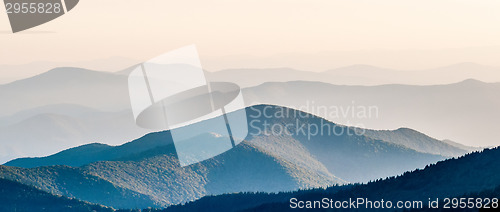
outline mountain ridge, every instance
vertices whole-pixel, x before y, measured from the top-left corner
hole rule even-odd
[[[466,198],[470,197],[483,198],[500,198],[500,184],[498,160],[500,153],[500,147],[493,148],[467,154],[458,158],[452,158],[429,165],[424,168],[406,172],[396,177],[390,177],[375,180],[365,184],[358,184],[296,191],[292,192],[268,193],[238,193],[204,197],[198,200],[181,205],[174,205],[160,211],[177,212],[198,210],[204,207],[206,211],[218,211],[224,208],[231,208],[231,211],[294,211],[290,207],[290,198],[296,198],[302,201],[320,201],[324,198],[329,198],[338,201],[360,198],[367,198],[371,200],[377,200],[392,201],[393,205],[397,201],[422,201],[423,209],[414,209],[418,211],[426,211],[428,199],[440,198],[440,204],[442,209],[442,198]],[[366,208],[358,208],[354,210],[366,211]],[[472,212],[478,209],[471,209]]]
[[[458,147],[446,142],[435,139],[413,129],[402,127],[395,130],[365,130],[365,134],[371,137],[389,142],[409,148],[415,150],[419,152],[441,155],[449,157],[457,157],[465,154],[470,151],[464,145],[462,148]]]
[[[37,162],[38,167],[28,169],[8,166],[0,166],[0,178],[15,180],[42,188],[47,191],[117,208],[154,207],[166,206],[194,200],[204,196],[247,191],[252,192],[264,191],[269,192],[289,191],[308,188],[325,187],[329,185],[360,181],[366,181],[380,177],[393,175],[444,159],[440,156],[422,153],[397,145],[363,136],[351,135],[317,135],[309,138],[305,135],[268,135],[255,133],[258,129],[266,131],[265,123],[284,126],[288,123],[311,124],[318,124],[323,121],[329,127],[348,128],[327,121],[319,117],[308,115],[303,112],[271,105],[262,105],[247,108],[248,117],[254,117],[254,125],[249,130],[250,135],[241,144],[226,152],[200,163],[185,167],[180,167],[175,148],[172,143],[168,131],[152,133],[120,146],[109,146],[94,144],[68,150],[52,156],[56,159],[52,161],[42,158],[43,163]],[[288,111],[285,117],[274,117],[256,116],[265,111],[274,113],[280,110]],[[113,194],[102,200],[89,195],[93,192],[109,192]],[[6,165],[14,165],[23,161],[27,164],[36,164],[37,159],[14,160]],[[143,203],[125,200],[134,196],[142,198]],[[60,162],[74,163],[79,167],[61,166]],[[81,180],[85,186],[74,186],[74,179]],[[206,134],[217,139],[224,138],[211,134]],[[96,183],[101,183],[102,187],[91,187]]]
[[[114,209],[102,206],[60,196],[53,195],[47,192],[16,182],[4,179],[0,179],[0,211],[20,211],[18,212],[27,211],[75,211],[79,211],[83,212],[90,211],[102,212],[101,211],[113,212]]]
[[[458,83],[446,85],[422,86],[394,85],[366,86],[350,86],[334,85],[326,83],[301,81],[292,82],[268,82],[256,87],[242,89],[246,104],[250,105],[259,104],[270,104],[293,108],[298,108],[322,117],[340,124],[355,126],[372,129],[396,129],[403,126],[417,130],[440,140],[447,139],[470,146],[490,146],[495,143],[496,137],[500,136],[500,132],[496,130],[498,125],[492,121],[500,117],[499,109],[500,103],[498,96],[500,92],[500,83]],[[341,110],[360,111],[361,115],[353,114],[342,114]],[[374,113],[370,108],[375,108]]]
[[[29,78],[29,82],[21,80],[6,86],[0,86],[0,98],[11,100],[4,102],[0,108],[0,126],[5,127],[29,118],[34,115],[49,112],[73,117],[75,122],[81,123],[82,119],[91,119],[91,123],[85,122],[85,128],[90,128],[97,123],[104,123],[99,127],[113,133],[95,132],[87,138],[81,140],[78,136],[64,138],[64,140],[80,140],[79,144],[96,142],[117,145],[147,133],[135,125],[130,107],[126,75],[66,67],[55,69],[40,75]],[[495,91],[496,84],[478,84],[469,92],[446,93],[444,97],[428,91],[427,98],[418,102],[429,102],[442,101],[437,98],[454,100],[459,95],[466,95],[459,98],[472,97],[476,99],[467,102],[482,102],[487,101],[493,104],[482,104],[487,108],[481,109],[475,109],[467,113],[461,109],[464,103],[457,99],[453,110],[442,109],[440,105],[413,108],[404,102],[396,111],[402,108],[411,108],[412,112],[400,111],[397,117],[387,117],[400,121],[391,125],[382,120],[378,126],[373,119],[363,120],[359,123],[368,122],[365,128],[382,129],[394,129],[401,126],[407,126],[440,139],[449,139],[459,143],[475,146],[492,146],[487,144],[477,144],[465,143],[471,140],[470,137],[489,136],[481,131],[495,132],[489,129],[493,124],[466,129],[465,126],[455,132],[447,126],[453,126],[449,123],[462,125],[460,121],[452,120],[448,123],[437,124],[436,121],[425,121],[419,120],[432,116],[427,112],[432,112],[438,109],[442,111],[452,111],[441,113],[444,120],[466,115],[468,113],[479,113],[470,117],[465,121],[482,125],[492,118],[474,121],[474,117],[481,118],[485,116],[479,112],[495,109],[491,115],[496,116],[496,100],[491,100],[497,96],[488,96],[491,90]],[[466,83],[452,84],[445,86],[411,86],[363,87],[334,87],[319,83],[294,83],[284,83],[279,86],[273,86],[273,91],[265,90],[269,83],[256,87],[242,89],[248,107],[251,103],[280,105],[289,107],[294,106],[282,101],[293,96],[303,104],[308,100],[315,100],[317,95],[325,95],[325,99],[329,99],[333,101],[320,104],[331,106],[343,106],[334,98],[342,97],[342,93],[334,90],[356,93],[356,90],[372,88],[381,92],[375,95],[382,99],[388,99],[392,91],[405,90],[413,97],[418,97],[424,94],[415,93],[415,89],[428,90],[436,89],[453,91],[460,89],[467,89]],[[52,154],[63,149],[53,146],[51,151],[38,152],[34,149],[28,152],[16,147],[10,138],[4,138],[2,148],[16,154],[3,154],[0,158],[2,163],[8,160],[24,156],[35,156]],[[313,88],[306,96],[300,96],[305,92],[297,92],[289,93],[289,87],[283,84],[291,84],[298,86],[303,85]],[[86,117],[79,112],[75,107],[83,107],[94,110],[101,116],[111,116],[104,120],[90,115]],[[36,136],[30,139],[35,147],[39,143],[53,143],[58,137],[46,137],[37,140]],[[9,134],[24,137],[25,130],[21,127],[16,130],[9,130]],[[370,101],[370,97],[360,99],[353,97],[345,104],[350,104],[354,99],[357,104]],[[398,117],[412,116],[417,113],[419,119],[407,119],[408,121],[396,119]],[[333,119],[324,115],[324,117],[337,123],[349,125],[346,120]],[[275,79],[279,81],[289,69],[283,69],[282,73]],[[50,109],[51,105],[60,105],[59,112],[54,108]],[[52,130],[65,131],[65,128],[51,128]],[[124,133],[119,133],[120,127],[126,129]],[[122,113],[121,118],[111,113]],[[46,125],[40,125],[35,128],[43,129]],[[40,149],[48,149],[50,145],[46,145]],[[385,111],[395,108],[380,108]],[[408,99],[407,95],[397,99]],[[273,79],[261,78],[266,82]],[[287,76],[285,81],[293,79]],[[16,113],[12,119],[5,116],[11,116]],[[273,96],[280,93],[279,98]],[[263,89],[264,93],[256,92]],[[82,131],[75,134],[87,133]],[[267,69],[262,69],[263,74]],[[272,98],[265,97],[269,94]],[[118,125],[109,122],[119,123]],[[299,78],[305,80],[308,78]]]

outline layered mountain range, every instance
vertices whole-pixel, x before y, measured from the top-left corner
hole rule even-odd
[[[218,211],[222,210],[237,211],[295,211],[290,206],[290,199],[295,198],[301,201],[320,201],[324,198],[329,198],[338,201],[349,201],[349,199],[364,198],[374,201],[392,201],[394,208],[397,201],[422,201],[421,207],[382,209],[378,210],[403,211],[429,211],[429,199],[439,203],[439,210],[477,211],[481,209],[491,208],[498,208],[498,198],[500,198],[500,185],[499,166],[500,151],[498,147],[479,152],[475,152],[462,157],[450,159],[427,166],[423,169],[416,170],[394,177],[390,177],[365,184],[341,186],[334,186],[322,189],[315,189],[291,192],[283,192],[274,194],[264,193],[247,193],[229,194],[205,197],[199,200],[183,205],[172,206],[162,211],[174,212],[179,211],[194,211],[202,209],[206,211]],[[444,198],[463,198],[461,202],[468,201],[468,197],[478,202],[477,198],[481,199],[481,204],[459,208],[458,201],[456,206],[448,204],[449,209],[443,209],[445,203]],[[346,208],[342,211],[376,210],[372,208],[368,209],[362,205],[358,208]],[[496,197],[497,204],[493,204]],[[323,209],[326,211],[334,209]]]
[[[242,89],[245,99],[249,133],[242,143],[226,152],[196,164],[181,168],[170,131],[152,132],[136,127],[130,107],[127,83],[127,70],[117,73],[106,73],[73,68],[58,68],[37,76],[0,86],[0,98],[10,100],[0,106],[0,160],[6,163],[0,167],[0,178],[16,186],[22,184],[24,190],[39,195],[77,199],[75,208],[95,210],[109,210],[103,205],[119,209],[144,208],[152,207],[159,208],[194,201],[212,195],[227,195],[244,192],[287,192],[275,196],[268,194],[256,197],[260,201],[245,208],[268,209],[263,203],[280,206],[284,194],[289,197],[292,191],[308,189],[307,194],[319,191],[346,197],[342,192],[355,191],[374,192],[379,187],[356,187],[349,183],[363,183],[401,174],[453,157],[458,157],[480,148],[467,146],[443,138],[449,138],[475,146],[493,143],[497,137],[493,121],[499,116],[498,83],[487,83],[471,80],[453,84],[429,86],[393,85],[371,86],[341,86],[318,82],[294,81],[310,79],[285,74],[278,80],[279,75],[267,79],[272,82]],[[229,139],[217,133],[206,133],[188,140],[193,144],[201,142],[221,142]],[[472,184],[446,195],[461,195],[461,191],[476,192],[494,187]],[[237,79],[221,73],[206,75],[212,80],[237,82]],[[390,177],[387,186],[404,186],[412,182],[394,183]],[[411,181],[420,182],[414,176]],[[431,173],[445,174],[435,170]],[[63,200],[61,208],[67,207]],[[403,194],[395,193],[392,198]],[[257,194],[245,193],[250,196]]]
[[[341,86],[317,82],[283,82],[267,83],[243,90],[246,105],[265,104],[279,105],[294,108],[323,117],[335,123],[369,129],[396,129],[403,127],[417,130],[440,140],[449,140],[451,145],[459,145],[454,142],[476,146],[490,146],[499,135],[492,120],[496,120],[500,115],[497,109],[500,105],[497,95],[500,91],[498,84],[469,80],[460,83],[434,86],[387,85],[381,86]],[[100,72],[75,68],[58,68],[39,75],[0,86],[0,98],[9,100],[0,105],[0,162],[6,162],[14,158],[47,156],[72,147],[93,143],[101,143],[109,145],[119,145],[144,135],[150,131],[135,126],[129,102],[126,70],[118,73]],[[213,80],[238,82],[239,75],[221,75],[222,71]],[[305,80],[309,78],[292,77],[275,81]],[[359,115],[351,113],[367,111],[372,114]],[[268,82],[275,78],[260,77]],[[454,154],[442,153],[447,157]],[[322,112],[325,106],[328,112]]]
[[[16,211],[20,212],[43,211],[62,212],[66,211],[85,212],[91,211],[100,212],[111,212],[115,211],[114,209],[107,207],[77,200],[61,196],[57,196],[41,190],[16,182],[3,179],[0,179],[0,211]]]
[[[11,161],[0,168],[0,177],[36,187],[52,193],[117,208],[133,208],[162,207],[194,200],[204,196],[247,191],[252,192],[274,192],[321,187],[337,184],[341,185],[351,182],[364,182],[388,176],[392,176],[442,160],[445,156],[419,151],[403,146],[403,139],[397,140],[400,136],[386,137],[392,140],[384,140],[353,132],[355,128],[335,124],[322,118],[293,109],[270,105],[258,105],[246,109],[249,121],[249,134],[243,143],[220,155],[197,164],[185,167],[180,167],[169,131],[153,133],[119,146],[112,146],[101,144],[90,144],[66,150],[50,156],[39,158],[22,158]],[[421,134],[411,137],[416,141],[433,141],[427,144],[443,148],[456,155],[468,152]],[[331,129],[344,130],[345,133],[302,134],[296,127],[322,125]],[[224,139],[219,135],[208,134],[196,138],[195,142],[203,142],[212,139]],[[288,133],[272,132],[277,126],[289,129]]]

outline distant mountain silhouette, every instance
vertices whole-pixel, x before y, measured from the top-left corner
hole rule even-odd
[[[105,114],[106,112],[91,108],[73,104],[53,104],[49,105],[46,105],[18,112],[12,115],[6,116],[0,118],[0,127],[8,126],[14,124],[18,123],[35,116],[42,114],[54,114],[79,118],[88,117],[100,116]]]
[[[263,83],[270,82],[283,82],[301,80],[308,81],[331,82],[329,76],[322,73],[316,73],[314,72],[297,70],[289,68],[271,68],[269,69],[230,69],[213,72],[207,72],[206,76],[208,80],[215,81],[233,82],[243,87],[251,87],[259,85]]]
[[[0,118],[0,158],[0,162],[4,162],[26,155],[30,156],[37,155],[49,155],[62,150],[87,143],[100,142],[104,142],[107,144],[120,144],[146,134],[148,130],[138,127],[133,120],[131,111],[115,112],[105,112],[85,107],[74,105],[63,104],[61,105],[49,105],[24,111],[8,117]]]
[[[461,156],[471,151],[475,150],[479,150],[482,148],[475,148],[467,147],[463,145],[455,144],[451,141],[441,141],[437,140],[415,130],[407,128],[400,128],[396,130],[366,130],[365,135],[373,138],[382,140],[396,144],[415,150],[419,152],[441,155],[449,157],[456,157]]]
[[[0,177],[19,181],[54,193],[120,208],[163,206],[194,200],[204,196],[245,191],[259,191],[272,192],[311,188],[351,182],[363,182],[401,173],[471,150],[448,142],[442,142],[417,132],[401,130],[373,132],[364,136],[333,136],[319,135],[308,138],[301,136],[251,136],[241,145],[231,151],[192,167],[181,169],[176,161],[175,150],[171,144],[154,143],[165,139],[154,139],[155,135],[166,136],[166,132],[149,135],[121,146],[111,146],[97,143],[75,148],[42,158],[27,158],[11,161],[8,165],[23,167],[39,167],[30,169],[11,167],[2,167]],[[0,132],[2,142],[32,148],[34,152],[42,150],[48,152],[80,145],[72,142],[90,143],[97,142],[110,144],[112,135],[127,136],[135,126],[130,115],[126,79],[124,75],[69,68],[57,69],[35,77],[0,86],[0,97],[13,100],[3,104]],[[316,104],[333,105],[353,105],[352,100],[364,105],[377,104],[381,109],[381,117],[385,116],[392,121],[385,123],[380,119],[362,121],[392,124],[398,127],[381,126],[376,128],[394,129],[403,126],[420,130],[434,136],[433,132],[449,132],[455,125],[439,123],[442,119],[461,126],[467,124],[468,128],[453,131],[453,135],[490,130],[489,134],[481,133],[477,141],[495,135],[495,125],[483,120],[496,120],[497,84],[468,80],[461,83],[437,86],[415,86],[393,85],[364,87],[360,86],[338,86],[314,82],[269,83],[243,90],[248,102],[267,100],[293,106],[303,104],[305,100],[316,100]],[[295,124],[296,118],[267,118],[262,120],[281,125]],[[306,119],[299,119],[299,123],[318,123],[323,119],[311,116]],[[3,147],[1,151],[17,153],[11,145]],[[469,116],[482,118],[488,113],[488,119],[465,119]],[[323,120],[329,126],[347,127]],[[489,102],[476,108],[470,103]],[[433,119],[419,122],[415,117]],[[75,181],[82,182],[84,186],[76,186]],[[68,165],[73,167],[60,166],[43,167],[51,165]],[[98,195],[109,192],[106,198]],[[275,111],[280,109],[275,106],[269,111]],[[482,127],[471,126],[471,122]],[[263,105],[254,108],[262,110]],[[97,186],[94,181],[102,183]]]
[[[54,195],[45,191],[43,191],[31,186],[25,185],[21,183],[4,179],[0,179],[0,211],[6,211],[27,212],[40,211],[63,212],[69,211],[74,212],[111,212],[116,211],[112,208],[81,201],[76,199],[72,199],[58,195]]]
[[[243,87],[250,87],[259,85],[268,82],[309,81],[313,81],[341,85],[356,85],[369,86],[391,84],[422,85],[431,85],[456,83],[471,78],[487,82],[500,82],[500,76],[498,75],[500,68],[486,66],[474,63],[460,63],[447,66],[423,70],[396,70],[361,64],[352,65],[333,69],[322,72],[313,72],[306,70],[303,71],[290,68],[246,69],[229,69],[207,73],[207,76],[210,80],[235,82]]]
[[[395,84],[420,85],[425,85],[446,84],[459,82],[471,78],[488,82],[500,82],[500,77],[497,72],[500,72],[500,68],[486,66],[474,63],[467,62],[465,63],[460,63],[447,66],[424,70],[397,70],[382,68],[366,65],[355,65],[329,70],[323,73],[329,74],[332,79],[342,80],[346,83],[339,83],[341,84],[352,85],[372,85]]]
[[[96,143],[89,144],[68,149],[60,152],[56,154],[45,157],[35,158],[21,158],[15,159],[4,164],[7,166],[14,166],[26,168],[40,167],[43,166],[64,165],[76,167],[82,166],[91,163],[101,161],[110,161],[130,157],[158,147],[162,147],[173,144],[170,132],[155,133],[151,133],[131,142],[129,142],[119,146],[112,146]]]
[[[375,129],[396,129],[402,127],[415,129],[440,139],[449,139],[463,144],[488,146],[496,136],[496,125],[489,122],[500,117],[496,109],[500,104],[495,95],[499,92],[495,83],[488,84],[470,80],[456,84],[437,86],[415,86],[391,85],[370,87],[358,86],[338,86],[315,82],[300,82],[265,83],[271,81],[283,81],[302,80],[321,81],[338,78],[319,73],[314,73],[283,68],[268,70],[230,70],[206,74],[209,79],[233,81],[232,76],[242,80],[255,78],[259,80],[251,85],[264,84],[244,90],[247,106],[258,104],[271,104],[292,107],[304,105],[308,100],[322,106],[339,106],[343,107],[363,105],[375,105],[379,107],[380,116],[375,119],[333,118],[328,115],[317,114],[338,124],[351,125],[364,124],[360,127]],[[66,67],[54,69],[39,75],[0,86],[0,98],[9,100],[0,105],[0,163],[19,157],[36,157],[49,155],[74,146],[98,142],[110,145],[118,145],[144,135],[147,131],[136,126],[132,117],[128,93],[127,74],[129,70],[113,73]],[[480,136],[487,144],[476,144],[466,143]],[[30,148],[19,148],[21,142],[27,143]],[[25,133],[27,129],[36,129],[34,133]],[[360,65],[351,68],[371,67]],[[66,126],[58,124],[64,122],[70,124]],[[479,104],[479,102],[489,102],[489,104]],[[475,123],[473,128],[468,123]],[[42,120],[50,120],[45,124]],[[23,138],[22,142],[15,138]],[[244,80],[241,85],[245,86]]]
[[[40,74],[52,69],[59,67],[78,67],[87,69],[103,71],[106,72],[122,70],[125,67],[138,63],[138,60],[128,58],[118,57],[111,57],[107,58],[101,59],[82,61],[65,62],[57,61],[59,62],[44,61],[32,62],[25,64],[18,64],[12,65],[4,64],[0,64],[0,70],[2,70],[2,75],[0,79],[0,84],[6,84],[18,80],[26,78]]]
[[[468,80],[458,83],[444,85],[422,86],[398,85],[366,86],[347,86],[335,85],[317,82],[308,82],[302,81],[266,83],[259,86],[243,89],[246,104],[271,104],[300,109],[313,114],[318,115],[336,123],[371,129],[397,129],[402,127],[414,129],[441,140],[447,139],[470,146],[491,146],[497,143],[497,139],[500,135],[498,120],[500,120],[500,99],[498,95],[500,91],[500,83],[486,83],[475,80]]]
[[[60,194],[117,208],[131,208],[149,206],[165,206],[193,200],[209,195],[247,191],[260,191],[271,192],[288,191],[361,181],[396,175],[443,159],[443,156],[421,153],[399,145],[361,135],[330,135],[326,134],[309,136],[300,134],[289,135],[277,134],[265,135],[256,131],[268,130],[263,123],[285,126],[289,124],[322,124],[348,131],[348,127],[337,125],[315,116],[283,107],[267,105],[260,105],[246,109],[251,121],[250,134],[242,144],[214,158],[186,167],[180,166],[168,131],[149,134],[139,139],[116,147],[99,144],[91,144],[67,150],[45,158],[27,158],[14,160],[8,163],[9,166],[38,167],[29,169],[4,166],[0,171],[0,177],[18,181],[39,187],[56,194]],[[285,117],[270,116],[257,116],[265,112],[271,114],[281,111],[286,113]],[[110,192],[106,199],[91,196],[92,192]],[[125,201],[131,195],[138,195],[145,199],[141,202]],[[112,184],[111,191],[107,184],[92,185],[101,181]],[[217,135],[207,134],[206,139],[216,139]],[[75,185],[74,179],[78,179],[83,184]],[[61,164],[75,166],[48,166]]]
[[[1,105],[0,116],[7,116],[25,110],[48,105],[61,104],[73,104],[105,111],[120,111],[129,108],[129,101],[127,83],[127,76],[113,73],[87,70],[78,68],[65,67],[54,69],[36,76],[2,85],[0,85],[0,99],[10,99]]]
[[[289,200],[293,197],[305,201],[319,201],[323,198],[329,198],[342,201],[351,198],[366,198],[374,200],[384,199],[384,201],[422,201],[425,207],[430,197],[433,201],[437,198],[471,197],[500,198],[500,160],[500,149],[499,147],[478,152],[472,153],[456,159],[450,159],[428,166],[424,169],[405,173],[397,177],[392,177],[371,182],[367,184],[342,186],[335,186],[324,189],[315,189],[275,194],[257,193],[243,193],[204,197],[199,200],[183,205],[172,206],[164,210],[169,212],[186,211],[194,211],[202,209],[206,211],[218,211],[226,209],[232,211],[291,211]]]

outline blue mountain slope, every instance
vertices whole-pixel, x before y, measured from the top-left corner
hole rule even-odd
[[[248,111],[249,117],[258,117],[252,119],[253,123],[250,123],[250,135],[257,135],[248,138],[249,142],[254,143],[275,154],[282,155],[299,164],[302,156],[290,152],[294,149],[303,148],[328,169],[330,173],[350,182],[361,182],[399,174],[415,168],[422,168],[426,165],[444,159],[443,156],[421,153],[403,146],[370,137],[358,129],[335,124],[319,117],[299,111],[284,107],[265,105],[251,107]],[[265,133],[273,135],[272,129],[288,129],[289,133],[283,133],[278,136],[264,136]],[[272,114],[276,117],[270,119],[266,117]],[[314,127],[318,127],[316,134]]]
[[[38,188],[56,195],[60,195],[85,201],[120,208],[136,208],[134,207],[144,208],[152,206],[159,206],[148,196],[116,185],[99,177],[84,173],[81,169],[64,166],[60,166],[42,167],[30,169],[0,166],[1,178],[11,180]]]
[[[462,145],[460,149],[459,146],[454,146],[451,142],[441,141],[428,136],[415,130],[407,128],[400,128],[395,130],[366,130],[365,135],[373,138],[382,140],[400,145],[421,152],[435,154],[444,156],[449,157],[456,157],[461,156],[469,152],[469,149],[475,149],[471,147],[462,146]],[[479,151],[482,148],[474,148]]]
[[[94,143],[81,146],[62,151],[56,154],[45,157],[35,158],[21,158],[10,161],[5,164],[7,166],[13,166],[27,168],[56,165],[64,165],[76,167],[99,161],[114,160],[129,157],[147,150],[153,149],[159,146],[165,146],[172,143],[170,133],[168,132],[156,133],[151,133],[131,142],[129,142],[119,146],[111,146],[103,144]]]
[[[0,179],[0,211],[32,212],[33,211],[50,211],[55,212],[59,211],[84,212],[113,212],[114,210],[110,208],[77,200],[51,194],[47,192],[16,182],[3,179]]]
[[[233,211],[294,211],[298,209],[290,209],[290,198],[296,198],[303,201],[319,201],[323,198],[329,198],[339,201],[360,198],[367,198],[372,200],[399,201],[422,201],[424,209],[419,211],[429,211],[425,209],[429,198],[433,199],[438,198],[466,198],[470,197],[477,198],[500,198],[500,160],[500,149],[499,147],[478,152],[472,153],[456,159],[450,159],[428,166],[424,169],[405,173],[397,177],[391,177],[360,185],[335,186],[324,189],[315,189],[275,194],[263,193],[247,193],[229,194],[205,197],[199,200],[183,205],[176,205],[160,211],[174,212],[203,210],[208,211],[218,211],[222,210]],[[478,209],[464,210],[459,211],[478,211]],[[442,209],[443,202],[439,201]],[[354,209],[351,211],[357,211],[362,209]]]
[[[149,134],[143,137],[120,146],[110,146],[95,144],[74,148],[43,158],[20,159],[9,162],[9,166],[39,167],[30,169],[11,167],[0,168],[0,178],[15,179],[22,179],[24,183],[36,186],[53,193],[62,194],[88,201],[115,207],[137,207],[146,204],[152,206],[166,206],[195,200],[204,196],[247,191],[259,191],[272,192],[296,190],[362,181],[399,174],[441,160],[442,156],[420,153],[402,146],[361,135],[351,134],[326,134],[304,135],[297,132],[291,125],[318,124],[345,130],[350,128],[329,122],[321,118],[290,109],[268,105],[260,105],[247,108],[250,134],[243,143],[232,149],[211,159],[186,167],[180,167],[173,144],[168,131]],[[95,198],[84,192],[87,187],[80,192],[80,186],[70,179],[78,179],[91,186],[93,179],[111,183],[109,187],[97,186],[95,191],[104,192],[112,188],[134,193],[139,197],[145,199],[141,202],[123,201],[129,197],[127,193],[113,192],[106,198]],[[265,123],[277,126],[288,127],[293,134],[264,134],[270,130]],[[217,135],[207,134],[207,138],[199,137],[196,142],[201,142],[206,139],[214,139]],[[71,171],[72,174],[61,176],[57,173]],[[59,166],[45,166],[58,164],[71,165],[75,167]],[[262,116],[264,112],[274,114],[270,116]],[[286,116],[276,115],[283,110]]]
[[[268,154],[254,146],[244,143],[231,150],[212,159],[187,167],[181,167],[175,157],[173,145],[159,147],[137,154],[132,155],[122,161],[102,161],[76,168],[64,166],[57,166],[41,167],[28,169],[2,166],[0,170],[0,176],[7,179],[18,180],[26,184],[34,185],[52,193],[64,195],[117,208],[137,208],[165,206],[197,199],[203,196],[244,191],[262,191],[273,192],[323,186],[342,183],[343,181],[326,172],[322,174],[312,170],[286,162],[282,159]],[[131,195],[136,197],[126,201]],[[94,182],[107,182],[102,185]]]
[[[53,69],[49,71],[33,77],[17,81],[4,85],[0,85],[0,98],[10,100],[2,104],[0,116],[11,115],[17,112],[46,105],[57,104],[74,104],[106,111],[121,111],[129,107],[129,101],[127,89],[127,76],[120,75],[106,72],[92,71],[86,69],[67,67]],[[111,101],[109,96],[113,96]]]

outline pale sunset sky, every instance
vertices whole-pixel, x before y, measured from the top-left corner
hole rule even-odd
[[[463,62],[474,62],[491,66],[500,66],[500,1],[496,0],[352,0],[254,0],[250,1],[218,0],[211,1],[133,0],[81,0],[77,6],[67,14],[46,24],[13,35],[5,12],[0,12],[0,65],[17,65],[38,62],[60,62],[64,64],[117,57],[131,59],[122,66],[146,60],[173,49],[195,43],[198,48],[204,67],[211,71],[227,68],[264,67],[289,67],[315,71],[355,64],[365,64],[402,69],[423,69]],[[12,74],[12,69],[0,70],[3,75]]]

